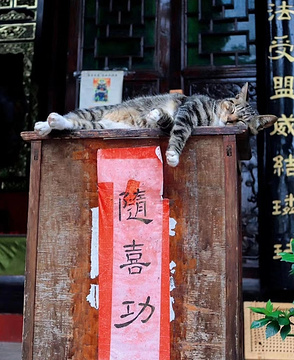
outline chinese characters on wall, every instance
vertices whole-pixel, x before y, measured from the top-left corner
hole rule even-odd
[[[269,39],[267,51],[268,64],[267,65],[267,76],[271,91],[269,95],[268,101],[270,112],[278,116],[278,120],[267,136],[268,136],[266,155],[266,166],[270,168],[267,180],[271,194],[271,208],[270,213],[273,220],[271,225],[272,227],[267,239],[263,239],[267,244],[271,243],[271,256],[274,266],[271,271],[279,272],[280,277],[284,277],[280,259],[279,252],[285,251],[289,251],[289,243],[294,234],[294,184],[294,148],[293,144],[294,126],[294,38],[291,29],[294,25],[294,7],[293,2],[287,1],[269,1],[267,10],[268,14],[268,29]],[[276,286],[281,286],[278,279]],[[282,287],[286,288],[285,283]]]

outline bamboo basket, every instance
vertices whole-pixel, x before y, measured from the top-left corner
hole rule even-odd
[[[250,329],[251,322],[264,317],[260,314],[255,313],[248,308],[251,307],[265,307],[266,303],[264,302],[244,302],[244,330],[245,342],[244,340],[245,348],[245,360],[255,360],[259,359],[270,360],[279,360],[294,359],[294,337],[288,337],[283,341],[279,334],[266,339],[265,332],[266,327],[255,329]],[[274,309],[286,310],[294,307],[294,303],[273,303]],[[292,328],[291,334],[294,333]]]

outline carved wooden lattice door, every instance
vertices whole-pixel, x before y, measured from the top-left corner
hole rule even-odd
[[[250,102],[253,106],[257,106],[256,84],[256,34],[255,19],[257,14],[254,0],[222,0],[200,1],[187,0],[182,11],[182,24],[183,34],[182,41],[181,64],[182,85],[186,94],[202,93],[219,98],[226,96],[234,96],[245,82],[249,82],[249,92]],[[258,214],[257,197],[258,193],[257,154],[256,136],[250,138],[252,153],[251,161],[242,162],[242,220],[244,276],[247,277],[247,267],[251,276],[258,276],[254,270],[258,264]]]
[[[206,82],[228,79],[233,83],[241,83],[245,80],[251,81],[254,85],[256,72],[255,39],[255,2],[251,0],[244,1],[240,0],[188,0],[184,1],[174,0],[161,1],[141,0],[114,1],[98,0],[75,0],[72,5],[76,10],[79,3],[82,16],[79,23],[76,18],[71,20],[74,26],[78,27],[79,43],[73,43],[73,36],[70,32],[70,48],[77,47],[78,58],[75,64],[76,70],[115,69],[126,69],[125,96],[130,96],[136,93],[154,93],[167,91],[172,87],[184,86],[186,93],[192,93],[199,90],[199,79],[205,79],[201,83]],[[218,87],[214,90],[216,96],[224,96],[223,90]]]

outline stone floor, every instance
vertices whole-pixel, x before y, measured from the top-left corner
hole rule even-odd
[[[21,343],[1,342],[0,343],[0,360],[21,360]]]

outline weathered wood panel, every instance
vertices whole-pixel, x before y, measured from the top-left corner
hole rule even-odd
[[[175,359],[225,359],[225,304],[226,300],[225,271],[225,219],[224,208],[225,204],[224,183],[224,161],[222,157],[223,149],[222,137],[196,137],[188,146],[185,155],[185,161],[175,170],[169,171],[168,178],[165,188],[166,192],[165,196],[171,200],[171,216],[177,220],[176,235],[171,238],[171,259],[176,262],[175,280],[176,288],[171,292],[175,299],[175,306],[176,320],[172,325],[173,330],[172,339],[172,346]]]
[[[242,358],[240,331],[242,320],[240,316],[240,267],[238,207],[238,191],[236,141],[236,134],[226,134],[224,130],[220,135],[196,135],[189,140],[177,168],[171,168],[164,164],[164,196],[170,200],[170,215],[176,222],[175,235],[170,237],[170,258],[175,263],[173,276],[175,287],[171,293],[175,318],[171,323],[171,360],[203,360],[234,360]],[[104,139],[93,136],[82,138],[68,136],[63,139],[46,139],[42,141],[42,157],[40,172],[40,202],[33,205],[40,212],[31,214],[38,226],[37,233],[38,249],[28,260],[28,264],[36,261],[36,284],[32,283],[35,274],[27,273],[27,283],[34,287],[35,304],[34,311],[26,311],[25,331],[34,342],[31,352],[24,346],[23,359],[28,360],[45,359],[96,359],[99,344],[98,333],[99,311],[89,305],[87,298],[91,284],[99,282],[90,278],[90,265],[92,226],[92,210],[97,204],[96,156],[98,148],[115,147],[131,147],[160,145],[164,154],[167,142],[166,137],[117,139],[113,138]],[[28,241],[36,244],[36,236],[30,235]],[[34,137],[33,146],[39,140]],[[27,284],[26,293],[30,291]]]
[[[225,243],[226,247],[225,258],[226,290],[226,312],[225,316],[226,322],[226,359],[234,359],[238,360],[243,358],[243,323],[238,319],[243,319],[242,312],[242,261],[241,263],[242,254],[241,214],[240,187],[239,176],[231,176],[238,173],[237,156],[237,152],[235,138],[231,134],[224,137],[224,147],[225,173],[225,216],[226,222],[225,226],[226,230]]]

